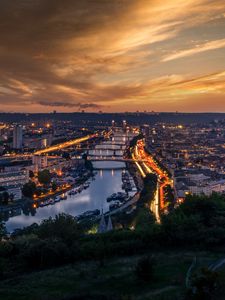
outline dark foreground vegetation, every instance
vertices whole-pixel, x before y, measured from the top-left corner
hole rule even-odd
[[[39,225],[35,224],[22,230],[16,231],[10,239],[4,238],[4,226],[1,227],[0,260],[0,299],[160,299],[224,299],[222,291],[225,286],[225,274],[222,266],[212,271],[209,267],[225,257],[224,253],[225,241],[225,197],[215,194],[210,197],[204,197],[188,196],[185,202],[169,214],[162,216],[161,224],[156,224],[152,216],[145,207],[141,207],[142,215],[141,220],[145,219],[145,223],[137,220],[136,230],[130,230],[129,227],[103,234],[86,235],[87,227],[77,223],[73,216],[59,215],[54,219],[45,220]],[[197,257],[196,262],[193,266],[187,286],[186,274],[195,257]]]

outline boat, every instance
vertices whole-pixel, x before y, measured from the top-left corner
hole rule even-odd
[[[48,200],[41,202],[39,206],[42,207],[49,205],[49,200]]]
[[[84,183],[84,186],[83,184],[84,189],[86,189],[90,186],[89,185],[88,183]]]
[[[95,216],[100,214],[100,210],[98,209],[90,211],[88,211],[84,212],[83,215],[84,216]]]
[[[85,218],[92,217],[100,215],[100,211],[99,209],[95,209],[97,210],[87,211],[85,212],[78,216],[77,215],[77,220],[81,220]]]
[[[70,195],[74,195],[78,192],[75,190],[71,190],[68,194],[68,195],[72,196]]]
[[[113,203],[109,205],[109,209],[110,211],[116,209],[120,207],[121,203],[118,201],[117,201],[113,202]]]
[[[83,188],[83,184],[82,186],[80,186],[77,190],[78,193],[82,192]]]
[[[60,202],[60,197],[58,195],[55,199],[55,202]]]
[[[130,183],[128,184],[126,184],[124,189],[126,190],[124,191],[132,191],[132,187]]]
[[[55,202],[56,201],[52,198],[50,198],[48,202],[49,202],[50,205],[53,205]]]
[[[49,199],[48,199],[44,202],[46,206],[50,204]]]
[[[60,197],[60,200],[66,200],[67,198],[68,197],[64,194],[63,193]]]
[[[112,195],[107,198],[107,202],[110,202],[117,199],[117,195],[118,194],[114,193]]]
[[[126,197],[127,199],[127,194],[122,192],[117,192],[119,193],[114,193],[110,196],[107,198],[107,202],[109,202],[119,200],[122,202],[125,201]]]
[[[126,198],[127,196],[127,194],[122,192],[118,192],[117,194],[117,198],[120,199]]]

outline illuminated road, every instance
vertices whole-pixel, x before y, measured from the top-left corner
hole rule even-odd
[[[142,160],[143,162],[142,163],[138,163],[138,168],[142,176],[144,177],[149,173],[153,173],[157,175],[158,179],[158,186],[154,200],[151,204],[151,209],[155,215],[157,222],[160,222],[160,217],[159,210],[161,209],[165,209],[165,204],[164,187],[169,184],[171,183],[171,182],[168,176],[157,164],[154,160],[152,156],[148,154],[145,150],[145,146],[143,141],[141,140],[140,139],[135,147],[133,155],[132,153],[132,158],[138,160]]]
[[[45,149],[39,150],[34,153],[34,155],[40,155],[64,149],[72,146],[86,141],[90,139],[94,138],[98,136],[98,134],[91,134],[93,135],[88,135],[83,137],[72,140],[62,143],[49,147]]]

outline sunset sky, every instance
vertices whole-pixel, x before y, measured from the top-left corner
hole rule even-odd
[[[89,111],[119,112],[143,110],[152,111],[225,112],[225,0],[63,0],[0,0],[0,111],[9,112],[49,112],[54,110],[68,112],[84,110]]]

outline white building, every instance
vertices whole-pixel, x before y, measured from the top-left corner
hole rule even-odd
[[[34,154],[32,158],[33,168],[34,172],[38,172],[40,170],[44,169],[48,167],[48,161],[47,156],[35,155]]]
[[[145,124],[140,127],[142,133],[147,137],[149,137],[150,133],[150,126],[147,124]]]
[[[22,189],[21,185],[13,185],[15,186],[11,186],[7,187],[7,191],[9,194],[13,194],[14,198],[13,197],[13,201],[20,200],[22,197],[22,192],[21,187]]]
[[[13,148],[16,149],[21,149],[23,145],[23,131],[22,126],[18,125],[16,125],[13,130]]]
[[[203,194],[209,196],[214,192],[219,193],[224,193],[225,191],[225,180],[220,180],[222,181],[214,181],[204,185],[200,186],[196,185],[197,186],[189,186],[190,192],[193,194],[199,195]]]
[[[4,172],[0,173],[0,186],[5,187],[9,194],[13,194],[14,196],[14,200],[22,199],[21,198],[21,189],[23,185],[27,182],[28,182],[29,178],[28,172],[25,170],[20,170],[22,171],[18,171]]]
[[[16,171],[12,172],[4,172],[0,173],[0,186],[6,187],[9,186],[18,184],[22,184],[22,185],[28,181],[28,172],[26,171]]]

